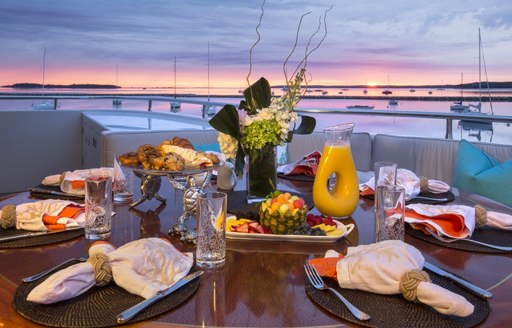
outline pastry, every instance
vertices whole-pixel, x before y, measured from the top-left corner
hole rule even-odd
[[[164,145],[159,146],[160,151],[166,154],[169,153],[175,153],[180,155],[184,158],[185,162],[185,168],[195,168],[211,166],[213,165],[212,161],[207,157],[196,151],[195,150],[172,145]]]
[[[159,145],[172,145],[184,148],[190,149],[194,149],[194,147],[193,145],[188,139],[179,137],[176,136],[171,139],[167,140],[165,140]]]
[[[185,167],[185,161],[183,157],[175,153],[168,153],[164,155],[163,159],[164,163],[164,167],[166,170],[173,171],[182,171]]]
[[[160,153],[157,148],[152,145],[146,144],[139,147],[138,146],[137,153],[137,157],[140,163],[142,164],[145,169],[149,169],[153,168],[154,163],[158,163],[156,164],[163,167],[163,162],[159,162],[158,158],[161,157]]]
[[[118,159],[120,164],[124,166],[139,166],[140,164],[140,162],[138,158],[138,153],[136,152],[128,152],[121,155],[120,155]]]
[[[214,165],[219,164],[220,160],[214,153],[208,152],[198,152],[201,154],[210,159]]]

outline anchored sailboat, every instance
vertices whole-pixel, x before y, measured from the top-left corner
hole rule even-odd
[[[451,111],[460,112],[465,112],[469,110],[470,106],[468,105],[463,104],[463,73],[461,73],[461,91],[460,89],[461,96],[461,100],[459,101],[455,101],[451,106],[450,104],[450,109]]]
[[[181,103],[179,102],[170,102],[170,111],[176,113],[181,111]],[[174,55],[174,97],[176,100],[176,90],[177,86],[176,79],[176,58]]]
[[[206,104],[202,106],[202,116],[203,118],[212,117],[216,114],[216,107],[212,105]],[[210,45],[208,41],[208,89],[208,103],[210,100]]]
[[[32,103],[32,108],[37,109],[55,109],[55,104],[52,102],[48,100],[36,103]],[[42,76],[42,89],[41,96],[44,96],[45,90],[44,92],[45,82],[45,72],[46,52],[46,47],[44,47],[43,57]]]
[[[478,49],[479,47],[479,100],[478,104],[471,104],[467,105],[467,109],[461,112],[473,115],[482,115],[488,113],[482,113],[482,59],[486,77],[486,81],[488,81],[485,60],[483,55],[483,51],[481,39],[481,32],[479,28],[478,32],[479,44]],[[491,133],[491,140],[492,142],[493,126],[492,122],[482,122],[474,120],[468,119],[470,120],[463,120],[459,121],[459,125],[463,130],[468,131],[469,136],[475,136],[480,142],[481,138],[481,131],[487,131]],[[487,83],[488,96],[490,108],[490,114],[493,115],[493,110],[492,103],[489,86],[488,82]]]
[[[114,99],[113,99],[112,103],[115,107],[123,105],[122,104],[122,100],[118,98]],[[116,65],[116,88],[118,85],[118,65]]]

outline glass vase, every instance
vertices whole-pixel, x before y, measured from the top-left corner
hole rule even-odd
[[[272,192],[276,190],[277,182],[277,164],[276,147],[271,145],[265,146],[255,154],[249,154],[246,158],[246,178],[247,200],[248,203],[253,203],[262,201]]]
[[[350,145],[350,138],[355,124],[351,123],[333,126],[325,129],[325,143],[317,172],[315,178],[313,188],[313,199],[315,207],[324,215],[343,218],[351,216],[357,207],[359,199],[359,187],[356,168],[352,155]]]

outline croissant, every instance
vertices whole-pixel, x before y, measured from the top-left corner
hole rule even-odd
[[[213,165],[212,161],[207,157],[196,151],[194,149],[184,148],[177,146],[164,144],[159,146],[159,148],[161,153],[167,154],[168,153],[175,153],[182,156],[185,161],[185,168],[193,168],[204,167]]]
[[[183,148],[194,149],[194,147],[193,145],[188,139],[176,136],[171,139],[167,140],[165,140],[159,145],[171,145],[178,146]]]

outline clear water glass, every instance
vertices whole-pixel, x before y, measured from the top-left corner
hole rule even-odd
[[[375,162],[374,166],[375,178],[375,188],[379,186],[387,186],[396,185],[397,171],[397,163],[391,162]]]
[[[405,190],[403,187],[393,186],[378,186],[375,194],[376,200],[375,204],[376,208],[375,215],[375,241],[378,242],[386,240],[404,240],[405,222]]]
[[[215,268],[223,266],[225,263],[226,241],[225,229],[227,209],[227,194],[220,192],[208,191],[197,197],[197,226],[196,249],[196,265],[201,268]]]
[[[113,205],[112,200],[112,178],[109,176],[90,176],[85,179],[85,237],[90,240],[103,239],[110,237],[111,227],[111,217]]]
[[[114,158],[114,169],[113,192],[113,196],[114,202],[119,203],[124,203],[131,202],[133,198],[134,186],[134,176],[132,168],[120,165],[116,158]]]

